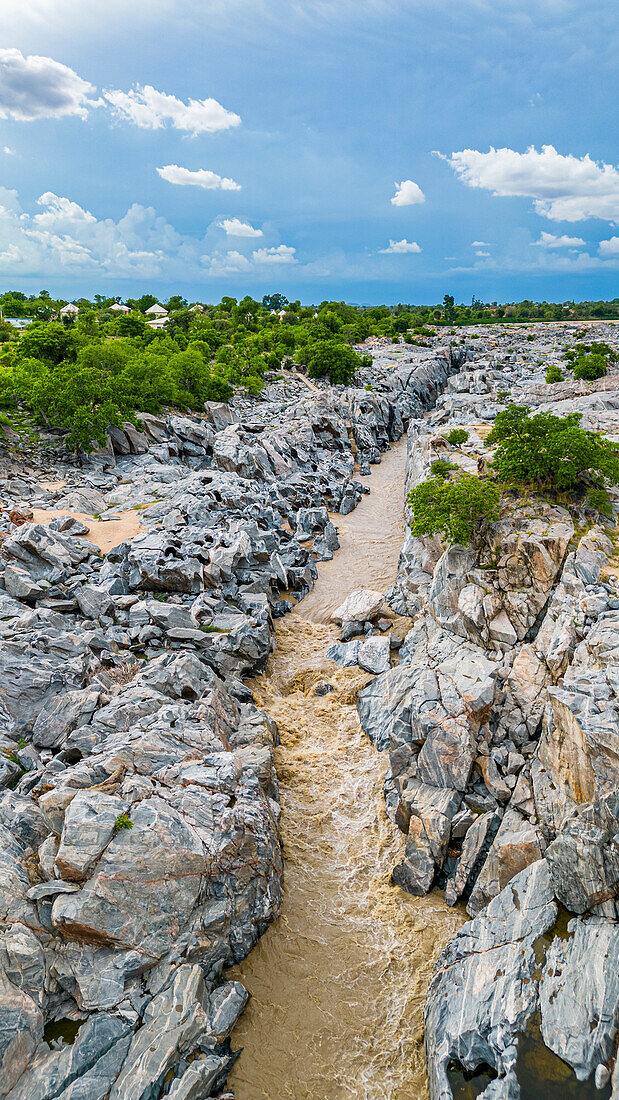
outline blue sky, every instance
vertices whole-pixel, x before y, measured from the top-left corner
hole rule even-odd
[[[193,301],[277,290],[309,302],[333,297],[358,302],[434,302],[450,291],[461,301],[616,297],[619,262],[619,172],[617,165],[617,14],[612,0],[359,0],[108,0],[105,7],[74,0],[0,0],[0,286],[75,296],[97,292],[125,296],[149,290],[161,297],[180,290]]]

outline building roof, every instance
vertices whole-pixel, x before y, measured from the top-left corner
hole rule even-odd
[[[79,308],[73,303],[68,303],[60,309],[60,314],[67,313],[79,313]]]
[[[113,311],[117,311],[125,313],[129,313],[131,308],[121,303],[113,303],[109,308]]]
[[[146,311],[146,315],[157,316],[167,316],[167,310],[160,305],[159,303],[155,303],[149,307]]]
[[[155,329],[159,329],[164,327],[167,320],[167,316],[165,317],[156,317],[153,319],[146,322],[147,326]]]

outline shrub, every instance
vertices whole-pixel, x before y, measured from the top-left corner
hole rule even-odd
[[[444,437],[451,445],[458,446],[469,440],[469,434],[464,428],[454,428]]]
[[[133,829],[133,823],[130,819],[127,813],[121,813],[117,818],[115,822],[115,831],[117,832],[123,829]]]
[[[457,468],[446,460],[438,459],[431,463],[431,471],[434,476],[443,479],[448,476],[450,472]]]
[[[593,488],[588,491],[587,498],[589,505],[594,509],[603,515],[608,516],[612,516],[612,504],[607,490],[603,488]]]
[[[448,481],[435,477],[422,482],[409,495],[408,499],[413,511],[411,530],[414,536],[439,534],[450,544],[466,545],[481,538],[488,523],[495,521],[499,518],[500,491],[497,484],[472,474],[462,474],[456,479]]]
[[[555,364],[551,364],[546,368],[545,377],[546,383],[551,384],[562,381],[564,377],[563,373],[559,367]]]
[[[493,465],[502,480],[546,490],[562,491],[578,489],[587,484],[604,489],[605,483],[619,484],[619,454],[614,444],[579,426],[580,414],[574,413],[562,418],[546,412],[529,417],[529,407],[512,404],[496,416],[493,428],[486,440],[487,446],[497,445]]]
[[[596,353],[589,355],[584,355],[577,359],[574,365],[574,378],[578,380],[583,380],[592,381],[604,376],[607,371],[607,365],[605,360],[602,355]]]
[[[348,385],[352,380],[358,368],[366,363],[357,355],[349,345],[330,340],[323,340],[316,343],[310,351],[308,362],[308,372],[310,377],[317,378],[328,376],[331,383]]]

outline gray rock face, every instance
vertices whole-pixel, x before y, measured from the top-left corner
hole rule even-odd
[[[557,911],[545,862],[540,860],[518,874],[475,920],[464,926],[439,957],[427,996],[425,1014],[425,1039],[431,1100],[451,1100],[452,1094],[447,1072],[450,1061],[454,1060],[470,1072],[485,1064],[492,1066],[503,1079],[513,1073],[517,1054],[517,1040],[537,1006],[535,943],[555,922]]]
[[[583,1081],[593,1076],[598,1066],[605,1064],[611,1055],[619,1024],[619,926],[600,918],[593,917],[587,921],[578,919],[570,922],[568,929],[572,936],[567,940],[555,938],[548,951],[540,984],[541,1032],[546,1046],[572,1067],[578,1080]]]
[[[392,879],[415,894],[440,884],[450,905],[462,898],[475,921],[471,961],[444,998],[454,1002],[454,1019],[431,988],[427,1008],[436,1029],[427,1042],[431,1099],[452,1097],[443,1051],[469,1070],[488,1062],[500,1074],[483,1092],[484,1098],[519,1097],[518,1037],[527,1031],[527,1043],[545,1044],[599,1089],[614,1079],[619,1095],[618,1060],[608,1038],[615,1034],[617,993],[609,976],[616,952],[614,932],[619,911],[618,807],[619,715],[619,589],[614,569],[606,570],[614,548],[602,526],[591,526],[581,535],[582,515],[533,496],[514,502],[504,497],[500,520],[491,526],[482,549],[443,546],[438,538],[405,536],[396,583],[386,597],[393,611],[415,618],[396,666],[378,677],[359,694],[359,714],[364,728],[380,750],[390,750],[385,790],[388,815],[407,836],[405,856]],[[439,457],[472,474],[489,468],[484,429],[509,399],[557,413],[582,412],[584,427],[617,435],[616,371],[600,386],[564,382],[552,388],[531,377],[531,354],[514,334],[486,332],[486,359],[470,354],[431,414],[408,423],[407,491],[429,476],[431,463]],[[514,885],[535,868],[554,898],[582,920],[569,924],[569,938],[555,940],[548,954],[539,999],[536,992],[537,969],[527,943],[519,956],[493,970],[495,954],[477,922],[493,911],[499,899],[508,926],[519,917]],[[558,352],[548,341],[568,342],[568,336],[534,334],[554,362]],[[491,974],[500,990],[505,975],[511,984],[491,1023],[495,996]],[[456,448],[447,442],[451,427],[466,427],[469,440]],[[541,1002],[547,1019],[538,1038],[536,1029]],[[540,969],[548,943],[535,944]],[[453,805],[439,805],[440,793],[455,796]],[[503,1017],[510,1025],[499,1033]],[[589,935],[590,961],[584,945]]]
[[[209,403],[205,418],[144,414],[141,432],[128,423],[109,432],[109,445],[79,470],[62,462],[55,478],[64,488],[43,490],[39,478],[19,482],[19,493],[60,513],[48,524],[13,525],[5,511],[0,513],[4,557],[0,558],[0,795],[0,1100],[153,1100],[163,1094],[177,1100],[199,1100],[220,1094],[233,1061],[230,1034],[249,997],[239,982],[225,981],[225,967],[243,959],[280,910],[283,866],[278,830],[279,798],[273,755],[277,728],[253,703],[242,679],[262,671],[274,644],[274,619],[310,590],[317,576],[315,561],[333,556],[339,541],[330,513],[352,511],[365,489],[354,477],[353,437],[364,461],[375,460],[403,430],[402,416],[431,402],[457,362],[443,353],[397,377],[377,366],[385,394],[329,387],[309,395],[305,386],[231,407]],[[85,539],[73,511],[107,518],[137,508],[142,531],[104,555]],[[449,808],[417,799],[433,852],[442,841]],[[389,638],[382,635],[363,640],[364,663],[376,673],[390,665]],[[46,1043],[44,1026],[74,1029],[70,1042]],[[383,607],[380,592],[363,609],[363,624]]]

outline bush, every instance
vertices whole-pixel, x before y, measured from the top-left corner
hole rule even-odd
[[[308,361],[308,372],[310,377],[317,378],[328,376],[331,383],[348,385],[352,380],[358,368],[363,365],[363,361],[353,350],[349,345],[328,340],[324,340],[317,343],[311,348]]]
[[[545,377],[546,383],[551,384],[562,381],[564,377],[563,373],[559,367],[555,364],[551,364],[546,368]]]
[[[578,489],[586,485],[604,488],[607,481],[613,484],[619,483],[619,454],[614,444],[579,426],[580,414],[574,413],[562,418],[546,412],[529,417],[529,407],[512,404],[496,416],[493,428],[485,441],[488,446],[497,445],[493,465],[502,480],[531,486],[541,490],[565,491]]]
[[[458,446],[469,440],[469,434],[464,428],[454,428],[444,437],[447,441],[449,443],[454,446]]]
[[[434,477],[423,482],[409,494],[408,500],[414,511],[410,529],[415,536],[438,534],[451,544],[467,545],[481,539],[488,523],[495,521],[499,518],[500,491],[498,485],[488,480],[469,474],[462,474],[456,479],[448,481]]]
[[[450,472],[456,468],[453,464],[441,459],[437,459],[431,463],[431,471],[434,476],[443,479],[448,476]]]
[[[604,376],[607,371],[607,365],[605,360],[602,355],[596,353],[589,355],[584,355],[574,362],[574,378],[577,380],[583,380],[592,381]]]
[[[605,516],[612,517],[612,504],[607,490],[603,488],[591,488],[587,495],[587,500],[590,506],[598,512]]]

